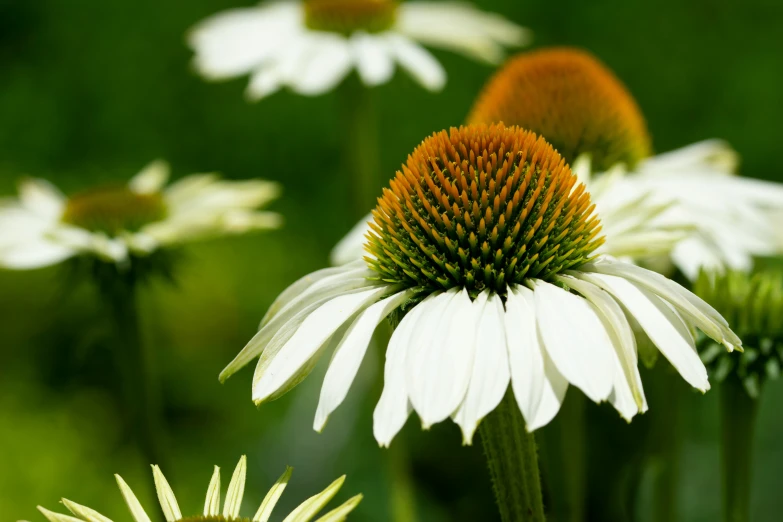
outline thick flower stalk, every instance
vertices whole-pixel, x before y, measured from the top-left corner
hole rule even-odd
[[[557,413],[570,383],[595,402],[609,401],[627,420],[647,408],[637,364],[636,341],[630,321],[635,320],[688,383],[705,392],[709,387],[706,370],[695,351],[694,326],[732,351],[741,342],[715,310],[679,285],[658,274],[596,253],[604,239],[589,194],[561,157],[545,140],[524,129],[497,124],[468,126],[432,134],[416,148],[379,199],[367,238],[365,259],[310,274],[293,284],[274,302],[256,335],[220,375],[223,380],[260,355],[253,382],[252,399],[258,404],[278,397],[302,381],[324,353],[332,353],[316,414],[314,429],[320,430],[348,393],[376,326],[387,317],[396,327],[386,349],[383,392],[374,414],[374,433],[380,445],[388,445],[415,409],[425,429],[450,417],[461,427],[465,444],[470,444],[479,422],[499,405],[511,386],[504,411],[517,413],[522,435],[548,423]],[[513,458],[531,465],[530,450]],[[514,504],[523,509],[527,503],[520,497]]]
[[[643,247],[644,242],[655,243],[690,280],[695,279],[700,269],[750,269],[753,256],[776,254],[783,246],[771,216],[783,209],[783,185],[735,176],[737,155],[729,146],[717,140],[704,141],[675,151],[652,156],[651,141],[638,105],[615,75],[592,55],[578,49],[554,48],[523,54],[513,58],[488,82],[467,119],[472,123],[490,123],[499,121],[533,130],[546,138],[572,163],[582,156],[590,160],[578,173],[598,173],[584,179],[592,193],[607,234],[606,252],[618,255],[624,247],[636,260],[650,256]],[[658,213],[631,212],[642,201]],[[627,233],[635,228],[638,233],[634,239]],[[612,243],[617,236],[622,244]]]
[[[759,401],[765,381],[779,377],[783,360],[783,325],[780,320],[783,313],[783,275],[776,271],[758,271],[751,273],[734,271],[723,274],[713,274],[702,272],[694,287],[694,292],[730,318],[745,342],[745,352],[725,358],[709,339],[703,339],[699,346],[702,358],[708,366],[711,376],[719,383],[721,395],[721,450],[723,470],[723,519],[727,522],[747,522],[750,518],[750,501],[753,488],[752,471],[754,436]]]
[[[152,466],[155,486],[161,509],[167,522],[251,522],[267,522],[270,518],[274,508],[289,482],[293,470],[289,467],[271,488],[253,517],[241,516],[241,506],[245,488],[247,460],[243,455],[235,469],[226,492],[226,497],[221,509],[221,490],[220,469],[216,466],[208,487],[202,514],[187,516],[183,516],[175,496],[168,482],[158,466]],[[284,522],[310,522],[320,512],[339,491],[346,479],[343,475],[321,492],[309,498],[285,517]],[[61,499],[64,505],[74,516],[60,514],[39,506],[39,511],[51,522],[111,522],[111,520],[90,508],[66,499]],[[151,519],[129,486],[119,475],[115,475],[120,491],[135,522],[150,522]],[[316,522],[342,522],[361,501],[363,496],[359,494],[317,519]]]

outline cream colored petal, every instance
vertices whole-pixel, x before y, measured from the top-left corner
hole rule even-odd
[[[223,516],[229,519],[238,518],[244,493],[246,477],[247,459],[244,454],[240,459],[236,467],[229,485],[223,510]]]
[[[340,506],[329,512],[325,515],[316,520],[316,522],[341,522],[345,520],[348,514],[356,508],[363,498],[363,494],[358,494],[351,498]]]
[[[279,499],[282,495],[291,477],[293,471],[293,467],[287,466],[285,471],[268,492],[257,512],[253,518],[253,522],[268,522],[274,508]]]
[[[169,484],[160,469],[157,465],[152,465],[153,476],[159,502],[165,518],[167,522],[175,522],[182,517],[176,498]]]
[[[170,168],[168,163],[162,160],[155,160],[147,166],[140,172],[131,179],[128,185],[130,190],[138,194],[154,194],[160,192],[167,182],[170,174]]]
[[[335,496],[342,486],[347,476],[343,475],[332,483],[323,491],[309,498],[299,506],[285,518],[283,522],[308,522]]]
[[[75,515],[82,518],[87,522],[112,522],[109,518],[88,507],[79,504],[63,498],[62,503]]]
[[[214,471],[209,484],[206,496],[204,508],[203,512],[205,517],[210,516],[217,517],[220,513],[220,490],[221,486],[220,471],[219,467],[215,465]]]
[[[144,510],[134,493],[121,476],[115,474],[115,478],[125,501],[133,517],[135,522],[151,522],[149,517]]]
[[[39,505],[37,508],[50,522],[84,522],[83,520],[78,518],[53,512],[46,509]]]

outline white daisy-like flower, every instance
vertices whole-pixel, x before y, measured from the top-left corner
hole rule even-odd
[[[502,59],[505,46],[521,46],[530,39],[526,30],[498,15],[483,12],[463,2],[399,2],[395,0],[306,0],[302,1],[270,1],[254,7],[233,9],[210,17],[195,27],[189,35],[189,44],[195,52],[195,67],[205,78],[217,80],[251,74],[247,98],[259,99],[285,87],[303,95],[317,95],[331,90],[355,68],[365,85],[374,86],[389,82],[397,64],[428,90],[440,90],[447,79],[443,66],[419,43],[451,50],[479,60],[497,64]]]
[[[10,199],[0,202],[0,267],[14,269],[29,269],[52,265],[78,255],[93,255],[108,262],[125,263],[134,256],[145,256],[163,247],[210,237],[278,227],[282,221],[278,214],[257,209],[277,197],[280,191],[278,184],[262,180],[225,181],[212,174],[191,175],[166,186],[169,175],[168,164],[156,160],[124,185],[95,188],[67,197],[47,181],[36,179],[22,181],[18,199]]]
[[[638,239],[639,252],[630,249],[629,255],[640,261],[652,253],[644,245],[648,238],[665,248],[665,242],[681,234],[681,241],[670,241],[667,256],[692,281],[702,267],[714,270],[751,268],[753,256],[773,255],[783,251],[783,244],[775,219],[783,210],[783,185],[736,176],[737,155],[726,143],[716,140],[705,141],[674,151],[653,156],[651,143],[641,110],[623,84],[592,55],[578,49],[554,48],[520,55],[512,59],[488,82],[468,118],[469,123],[489,123],[500,121],[530,129],[542,135],[556,147],[588,185],[607,233],[606,251],[617,255],[621,250],[615,242],[630,246]],[[635,237],[615,233],[614,229],[626,230],[630,220],[642,220],[643,232]],[[628,212],[638,205],[661,210],[653,215],[642,212]]]
[[[243,455],[235,469],[228,487],[222,510],[220,500],[221,492],[220,469],[216,466],[208,487],[202,515],[183,516],[173,491],[158,466],[153,466],[153,477],[161,509],[167,522],[250,522],[268,522],[274,508],[285,489],[292,474],[292,468],[288,467],[284,473],[270,489],[252,519],[239,515],[245,488],[247,459]],[[346,477],[342,476],[321,492],[311,497],[300,505],[285,518],[283,522],[310,522],[341,489]],[[73,516],[56,513],[39,506],[39,511],[51,522],[111,522],[111,520],[90,508],[62,498],[62,502]],[[115,475],[121,493],[135,522],[150,522],[150,518],[131,489],[119,475]],[[343,522],[347,516],[363,499],[360,493],[321,517],[315,522]]]
[[[366,258],[310,274],[288,287],[273,304],[256,335],[220,375],[223,380],[260,355],[252,387],[252,399],[259,404],[280,396],[304,379],[322,354],[331,352],[331,360],[323,384],[314,427],[319,432],[349,391],[377,324],[387,317],[397,325],[386,350],[383,392],[374,414],[374,433],[380,445],[388,445],[414,409],[425,428],[451,417],[462,429],[465,443],[470,443],[479,421],[498,405],[510,385],[530,431],[545,425],[557,414],[569,383],[579,388],[594,402],[609,401],[626,420],[648,409],[637,365],[635,329],[641,328],[690,385],[705,392],[709,387],[707,373],[693,345],[696,327],[731,351],[742,344],[718,313],[686,289],[656,273],[595,252],[603,240],[590,197],[558,153],[544,139],[522,129],[500,125],[474,125],[432,135],[413,152],[379,200],[365,244]]]

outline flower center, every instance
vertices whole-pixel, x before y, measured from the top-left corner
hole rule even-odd
[[[91,231],[102,232],[114,236],[124,231],[135,232],[145,225],[165,218],[167,211],[163,198],[158,194],[138,194],[123,186],[94,189],[77,194],[69,199],[62,219],[63,221]]]
[[[397,2],[393,0],[307,0],[304,5],[305,13],[305,22],[308,27],[315,30],[335,32],[348,36],[357,31],[364,31],[370,33],[382,32],[390,28],[394,23],[396,16]]]
[[[424,140],[413,152],[385,191],[373,213],[372,232],[365,248],[374,257],[366,259],[380,279],[389,283],[434,290],[465,287],[473,297],[488,288],[504,297],[507,284],[521,283],[527,278],[550,279],[553,275],[586,262],[604,239],[598,236],[601,222],[594,216],[590,197],[560,156],[544,139],[522,128],[497,125],[473,125],[439,132]]]
[[[513,59],[485,86],[468,119],[472,123],[489,123],[502,121],[509,125],[518,125],[538,133],[545,138],[571,163],[581,154],[590,153],[595,171],[604,171],[621,162],[632,168],[639,160],[651,155],[651,144],[644,119],[634,99],[615,75],[590,54],[579,50],[565,48],[545,50],[521,55]]]

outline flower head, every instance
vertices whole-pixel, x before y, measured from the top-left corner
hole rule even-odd
[[[700,343],[700,353],[715,381],[721,382],[728,378],[737,378],[751,397],[757,398],[765,380],[778,378],[783,361],[783,324],[780,319],[783,314],[783,274],[775,271],[765,270],[752,273],[734,271],[718,274],[702,271],[694,286],[694,293],[714,306],[729,320],[744,341],[744,352],[740,354],[726,354],[709,339],[703,339]]]
[[[414,408],[425,428],[451,417],[462,429],[465,442],[470,443],[479,421],[498,405],[510,384],[530,430],[546,425],[558,411],[568,385],[573,383],[595,402],[610,401],[626,420],[647,409],[638,368],[633,322],[637,323],[688,382],[702,391],[709,388],[706,371],[696,352],[691,328],[696,327],[731,350],[741,342],[716,311],[681,286],[653,272],[593,252],[601,240],[588,193],[553,148],[528,130],[498,124],[469,126],[430,136],[413,152],[379,200],[366,241],[367,256],[343,266],[315,272],[294,283],[274,302],[256,335],[220,375],[223,380],[260,354],[253,382],[253,398],[258,404],[281,395],[303,380],[323,353],[334,350],[323,384],[314,427],[320,431],[347,394],[378,323],[391,315],[396,327],[385,353],[384,389],[374,415],[374,433],[380,444],[388,445]]]
[[[20,197],[0,207],[0,266],[15,269],[27,269],[50,265],[78,255],[90,255],[111,263],[126,263],[132,258],[144,257],[164,247],[207,237],[278,227],[280,222],[278,214],[255,210],[278,196],[279,189],[275,183],[257,180],[236,182],[222,181],[212,174],[192,175],[165,187],[169,174],[168,165],[160,161],[152,163],[125,185],[98,187],[67,197],[45,180],[25,180],[20,186]]]
[[[651,153],[651,144],[644,119],[637,104],[626,88],[615,75],[592,55],[582,50],[567,48],[554,48],[519,55],[511,59],[487,84],[478,98],[468,118],[468,123],[489,123],[502,121],[509,125],[517,125],[531,130],[543,136],[571,163],[584,153],[590,154],[595,170],[604,171],[620,162],[632,167]]]
[[[190,33],[189,42],[195,53],[195,67],[202,75],[213,80],[251,74],[247,94],[250,99],[259,99],[285,87],[306,95],[317,95],[331,90],[355,67],[364,85],[373,86],[389,82],[394,72],[395,64],[406,70],[427,89],[438,90],[445,85],[445,73],[440,63],[418,43],[452,50],[477,59],[497,64],[502,59],[504,47],[522,45],[528,40],[527,31],[497,15],[482,12],[465,3],[434,2],[400,2],[392,0],[307,0],[267,2],[255,7],[234,9],[211,17],[201,23]]]
[[[240,460],[233,474],[226,493],[226,498],[221,510],[221,501],[220,469],[216,466],[208,487],[202,515],[183,516],[174,493],[158,466],[153,466],[153,475],[160,506],[167,522],[250,522],[251,517],[239,515],[244,493],[247,465],[245,455]],[[339,491],[346,477],[342,476],[320,493],[313,496],[300,505],[285,518],[284,522],[307,522],[313,519]],[[40,506],[38,508],[50,522],[111,522],[109,519],[92,509],[63,498],[62,503],[76,518],[50,511]],[[259,509],[252,518],[252,522],[267,522],[277,502],[285,490],[293,469],[289,467],[268,492]],[[151,522],[149,517],[131,489],[119,475],[115,475],[119,488],[135,522]],[[361,494],[353,497],[340,506],[319,518],[316,522],[341,522],[362,500]]]

